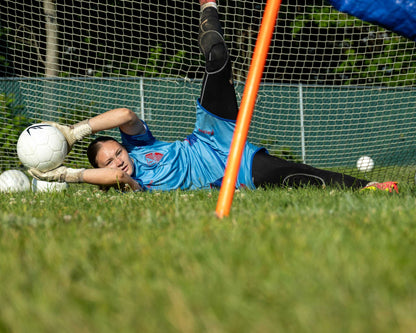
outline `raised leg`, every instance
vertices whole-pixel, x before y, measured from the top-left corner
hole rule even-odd
[[[200,98],[200,102],[203,107],[210,112],[222,118],[232,120],[236,120],[238,111],[238,106],[234,86],[232,74],[232,67],[228,50],[223,37],[223,32],[218,15],[216,1],[200,0],[201,12],[198,41],[200,49],[205,58],[205,71]]]

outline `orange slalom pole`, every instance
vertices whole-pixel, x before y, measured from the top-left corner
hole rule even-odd
[[[217,217],[222,218],[229,215],[235,190],[235,186],[241,162],[242,155],[246,141],[251,120],[266,60],[278,13],[280,8],[281,0],[268,0],[265,9],[260,29],[256,43],[240,107],[239,113],[237,119],[224,176],[218,199],[216,211]]]

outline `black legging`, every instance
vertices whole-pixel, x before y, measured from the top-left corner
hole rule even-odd
[[[367,180],[358,179],[351,176],[335,172],[315,168],[309,165],[300,163],[295,163],[267,154],[263,149],[254,155],[252,170],[253,182],[256,187],[275,186],[281,186],[298,187],[304,185],[333,186],[347,187],[355,189],[362,188],[368,184]]]
[[[222,118],[230,120],[236,120],[238,112],[238,105],[233,82],[232,67],[228,50],[222,37],[223,33],[220,24],[216,8],[209,7],[202,12],[198,42],[206,60],[205,73],[200,98],[201,105],[210,112]],[[267,154],[264,150],[260,150],[254,155],[252,170],[253,182],[256,187],[273,186],[289,186],[316,185],[320,186],[333,185],[354,188],[363,188],[369,181],[359,179],[343,174],[315,168],[305,164],[292,162]]]
[[[228,50],[223,38],[223,32],[218,17],[218,13],[215,8],[207,7],[201,15],[198,41],[200,48],[206,59],[205,70],[200,98],[200,102],[203,107],[210,112],[222,118],[232,120],[236,120],[238,112],[238,105],[233,80],[232,67]]]

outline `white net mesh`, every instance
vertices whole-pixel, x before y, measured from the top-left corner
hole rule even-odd
[[[78,1],[66,2],[49,0],[24,2],[6,0],[2,6],[0,38],[1,99],[0,166],[2,170],[19,167],[15,147],[19,133],[26,125],[45,119],[70,124],[117,107],[130,107],[147,122],[157,139],[171,141],[184,138],[193,129],[195,101],[199,94],[204,65],[197,44],[199,2],[158,0],[146,1]],[[416,127],[414,85],[416,77],[415,44],[393,33],[338,12],[320,1],[308,5],[305,1],[293,0],[282,4],[249,134],[249,140],[257,145],[266,146],[271,153],[288,158],[374,180],[414,181],[415,148],[414,131]],[[237,93],[240,100],[266,1],[218,0],[219,10],[233,61]],[[87,140],[77,146],[68,157],[66,163],[76,167],[87,166],[85,152]],[[364,155],[372,156],[376,166],[372,172],[360,173],[355,166],[357,159]]]

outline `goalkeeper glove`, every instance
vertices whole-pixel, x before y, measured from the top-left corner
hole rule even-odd
[[[39,180],[52,181],[72,183],[83,183],[83,173],[86,169],[76,169],[68,168],[64,166],[61,166],[49,171],[43,172],[33,168],[29,169],[28,172],[30,175]]]
[[[66,139],[68,146],[68,152],[71,151],[73,146],[76,142],[81,140],[88,135],[92,134],[92,129],[87,120],[85,120],[70,126],[62,125],[55,122],[45,121],[44,123],[48,124],[56,128],[63,134]]]

